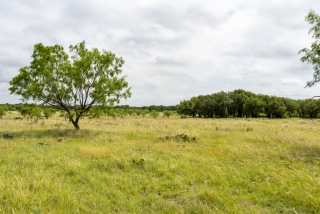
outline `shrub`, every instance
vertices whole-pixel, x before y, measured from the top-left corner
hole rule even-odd
[[[113,118],[117,117],[116,116],[115,110],[112,108],[107,110],[107,115]]]
[[[154,110],[153,109],[150,113],[150,114],[153,118],[157,118],[158,117],[160,113],[158,111]]]
[[[31,112],[31,118],[35,117],[33,118],[35,118],[35,122],[37,122],[39,118],[40,118],[42,113],[42,109],[38,107],[36,107],[32,109]]]
[[[265,113],[261,113],[257,116],[260,118],[265,118],[267,115]]]
[[[46,118],[47,119],[48,119],[53,116],[56,112],[56,110],[51,108],[45,108],[43,111],[43,113]]]
[[[169,118],[170,116],[174,114],[174,112],[172,111],[166,110],[162,112],[164,113],[163,114],[164,116]]]
[[[4,116],[8,110],[7,106],[0,106],[0,116],[1,120],[3,115]]]
[[[144,117],[146,117],[144,116],[150,112],[148,109],[143,109],[145,110],[141,110],[140,114]]]
[[[183,114],[179,117],[182,119],[188,118],[187,117],[187,115]]]

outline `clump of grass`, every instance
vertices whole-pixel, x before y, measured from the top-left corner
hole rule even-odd
[[[253,130],[254,129],[250,126],[247,126],[247,127],[243,129],[243,131],[247,131],[248,132]]]
[[[159,140],[164,141],[174,141],[181,142],[179,141],[186,142],[197,142],[198,140],[199,139],[195,136],[189,136],[185,134],[177,134],[179,135],[171,136],[159,137]]]
[[[3,137],[5,139],[13,139],[13,135],[8,134],[4,134]]]
[[[137,167],[140,168],[144,168],[145,160],[143,158],[136,160],[137,159],[132,159],[132,165]]]
[[[215,129],[217,131],[224,131],[228,132],[233,131],[243,131],[241,132],[245,131],[250,132],[248,131],[253,131],[253,128],[251,126],[247,125],[240,125],[240,127],[220,127],[216,126]]]

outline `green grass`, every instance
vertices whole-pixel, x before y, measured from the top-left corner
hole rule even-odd
[[[292,119],[208,119],[152,118],[132,117],[112,119],[107,117],[96,120],[84,119],[80,121],[81,132],[74,131],[72,125],[58,117],[47,120],[40,120],[36,123],[30,120],[14,120],[14,113],[0,120],[0,131],[1,137],[5,134],[13,135],[13,139],[0,138],[0,213],[320,213],[320,120]],[[190,137],[197,137],[196,141],[177,140],[175,136],[184,134]],[[165,137],[169,140],[160,140]]]

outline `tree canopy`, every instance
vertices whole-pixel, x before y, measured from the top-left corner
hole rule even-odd
[[[80,118],[87,115],[90,109],[96,105],[103,106],[112,105],[119,102],[121,98],[128,99],[131,95],[130,88],[124,76],[120,76],[122,72],[122,68],[124,61],[121,57],[117,57],[114,53],[106,51],[99,51],[96,47],[89,50],[85,46],[85,41],[69,47],[71,58],[61,45],[45,46],[40,43],[35,45],[30,65],[21,68],[18,75],[13,78],[10,82],[10,88],[11,94],[16,94],[21,96],[23,101],[33,100],[66,112],[70,119],[76,129],[80,129],[78,123]]]
[[[313,11],[311,10],[305,18],[305,20],[311,24],[313,25],[309,31],[309,34],[312,34],[312,38],[316,40],[311,44],[311,48],[305,48],[299,51],[299,54],[304,52],[304,55],[301,59],[302,62],[305,62],[313,65],[314,72],[313,76],[313,80],[307,82],[307,83],[306,87],[310,87],[313,86],[320,81],[320,16]]]
[[[316,99],[296,100],[288,98],[259,94],[255,94],[249,91],[239,89],[229,92],[225,92],[223,91],[211,94],[195,96],[188,100],[181,101],[177,108],[178,109],[177,114],[186,115],[194,117],[205,117],[209,118],[216,117],[261,117],[261,115],[266,115],[263,117],[274,118],[301,117],[308,118],[320,118],[320,99]]]

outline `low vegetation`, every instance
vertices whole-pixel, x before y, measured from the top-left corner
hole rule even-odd
[[[177,116],[153,118],[149,115],[134,115],[121,118],[104,116],[99,119],[84,118],[81,122],[82,131],[75,131],[72,124],[57,113],[48,119],[41,118],[37,121],[24,119],[15,120],[19,115],[15,112],[8,112],[0,122],[0,213],[320,213],[320,147],[319,143],[320,119],[241,119],[237,118],[221,119],[189,118],[181,119]],[[189,141],[176,139],[197,139]]]

